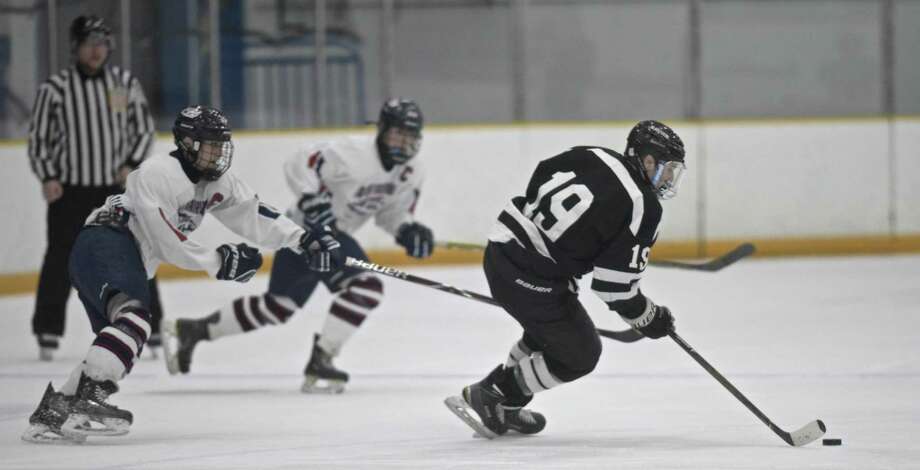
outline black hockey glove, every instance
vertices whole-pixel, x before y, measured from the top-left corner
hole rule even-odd
[[[426,258],[432,255],[434,244],[434,239],[432,231],[424,225],[416,222],[402,224],[398,229],[396,237],[396,242],[406,249],[406,253],[410,256],[417,258]]]
[[[298,202],[298,208],[303,213],[304,221],[307,226],[333,226],[335,222],[335,217],[332,211],[331,196],[329,193],[322,193],[318,194],[304,193]]]
[[[655,305],[651,300],[647,300],[647,306],[644,312],[638,318],[632,319],[623,318],[625,321],[638,330],[645,336],[653,339],[657,339],[667,335],[674,329],[674,319],[668,307]]]
[[[308,228],[304,235],[302,235],[299,245],[302,251],[302,255],[306,258],[309,268],[314,271],[323,272],[336,271],[343,265],[344,259],[340,243],[334,238],[332,230],[327,226],[313,226]]]
[[[243,283],[249,281],[256,273],[263,261],[258,249],[248,246],[244,243],[239,244],[224,244],[216,248],[221,260],[221,266],[216,275],[217,279],[222,280],[231,280]]]

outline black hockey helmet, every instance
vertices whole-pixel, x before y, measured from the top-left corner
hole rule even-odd
[[[74,19],[71,24],[69,32],[72,52],[75,52],[83,42],[91,39],[94,40],[104,41],[110,49],[114,49],[114,42],[112,38],[112,30],[107,26],[102,18],[94,15],[81,15]]]
[[[422,141],[423,115],[418,105],[414,100],[399,98],[394,98],[385,102],[381,108],[377,124],[378,131],[377,142],[385,166],[390,167],[396,164],[406,163],[418,153]]]
[[[685,156],[684,144],[678,135],[668,126],[658,121],[652,120],[646,120],[638,123],[632,128],[627,138],[626,155],[658,193],[659,198],[668,199],[676,195],[681,176],[686,167],[684,162]],[[652,156],[656,162],[652,177],[648,174],[652,170],[645,168],[643,158],[648,155]]]
[[[213,181],[218,179],[230,168],[233,154],[232,134],[226,117],[219,110],[212,108],[198,105],[185,108],[178,114],[173,127],[175,142],[182,155],[205,179]]]

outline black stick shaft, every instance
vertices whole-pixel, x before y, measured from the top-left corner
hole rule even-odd
[[[676,332],[672,331],[668,335],[686,352],[725,388],[749,410],[775,433],[784,440],[788,442],[788,434],[776,425],[760,410],[735,387],[691,346],[681,337]]]
[[[346,258],[346,266],[380,274],[431,288],[488,304],[501,307],[500,303],[488,296],[455,287],[410,274],[395,268],[383,266],[351,257]],[[642,334],[634,330],[614,331],[598,329],[599,335],[622,342],[633,342],[643,338]]]
[[[693,263],[665,260],[655,260],[649,261],[649,265],[660,267],[699,271],[710,272],[715,272],[723,269],[753,254],[756,250],[753,244],[749,243],[744,243],[722,255],[702,263]],[[478,244],[447,241],[448,242],[439,242],[436,246],[446,249],[454,249],[472,251],[483,251],[485,247]]]

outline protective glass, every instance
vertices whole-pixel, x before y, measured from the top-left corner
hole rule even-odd
[[[193,165],[197,170],[201,172],[204,178],[212,181],[220,178],[230,167],[234,148],[232,142],[228,141],[202,141],[196,143],[196,147],[197,157]]]
[[[405,163],[417,154],[421,146],[422,136],[418,131],[395,127],[387,129],[383,136],[383,142],[387,149],[390,157],[396,163]]]
[[[670,199],[676,195],[683,175],[686,169],[685,163],[677,161],[664,161],[656,163],[655,172],[651,180],[652,185],[656,190],[660,199]]]

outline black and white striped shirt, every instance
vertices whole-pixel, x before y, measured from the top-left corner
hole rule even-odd
[[[623,316],[638,312],[623,312],[623,300],[644,307],[645,299],[639,288],[642,273],[647,265],[651,248],[657,239],[662,210],[659,201],[636,169],[627,164],[625,158],[613,150],[599,147],[577,147],[541,162],[533,173],[524,196],[515,197],[501,213],[490,237],[491,241],[502,243],[513,242],[522,249],[510,251],[521,253],[520,266],[527,266],[538,276],[547,279],[562,279],[580,276],[593,271],[592,291],[613,309]]]
[[[32,170],[41,181],[56,179],[67,185],[91,187],[113,186],[117,184],[116,175],[122,166],[137,167],[146,156],[154,139],[153,121],[140,83],[129,71],[114,67],[105,66],[103,72],[92,78],[79,73],[75,65],[52,76],[39,87],[31,119],[28,150]]]

